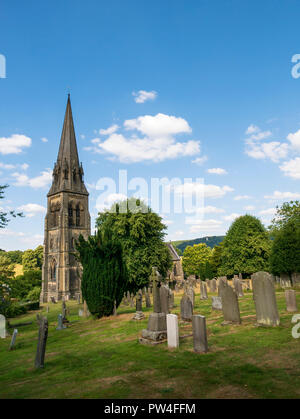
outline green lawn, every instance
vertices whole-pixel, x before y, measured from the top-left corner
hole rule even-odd
[[[294,339],[291,334],[292,326],[291,321],[292,315],[285,311],[284,292],[277,292],[277,300],[282,325],[277,328],[255,327],[255,314],[252,294],[248,293],[240,301],[242,326],[221,326],[222,312],[211,312],[211,293],[208,301],[201,301],[197,292],[194,313],[205,315],[207,319],[209,350],[208,354],[197,354],[193,352],[192,336],[181,340],[179,350],[168,350],[166,343],[152,347],[139,344],[138,339],[141,330],[147,326],[147,319],[151,309],[145,310],[146,319],[138,322],[131,320],[134,310],[128,306],[121,306],[118,310],[119,316],[97,320],[78,317],[78,309],[82,307],[75,302],[66,303],[70,310],[69,319],[71,323],[66,330],[56,331],[57,316],[61,309],[61,304],[50,304],[48,341],[46,350],[45,369],[36,371],[34,364],[38,328],[35,311],[11,320],[11,324],[33,320],[33,325],[18,327],[17,347],[14,351],[8,352],[10,338],[0,340],[0,398],[203,398],[300,398],[300,339]],[[191,324],[180,322],[180,335],[187,335],[191,333]],[[176,306],[172,312],[178,314],[180,310],[180,294],[175,299]],[[300,308],[300,294],[298,290],[297,299]],[[42,311],[46,315],[45,305]]]

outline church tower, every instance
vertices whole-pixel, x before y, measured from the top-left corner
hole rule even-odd
[[[68,99],[58,155],[56,163],[54,164],[52,185],[47,196],[47,213],[45,219],[44,242],[44,261],[42,271],[42,283],[41,302],[49,302],[52,296],[56,300],[76,298],[81,292],[80,276],[81,266],[74,257],[75,241],[81,233],[85,239],[90,235],[90,218],[88,206],[88,193],[83,180],[84,171],[82,166],[79,162],[75,133],[71,108],[70,95],[68,95]]]

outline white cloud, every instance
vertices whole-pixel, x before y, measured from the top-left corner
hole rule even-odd
[[[215,232],[219,232],[222,225],[222,221],[213,219],[203,220],[202,219],[198,220],[198,223],[193,217],[192,219],[188,219],[185,224],[192,224],[190,228],[189,229],[190,233],[200,233],[204,235],[208,232],[210,233]]]
[[[242,215],[237,213],[233,213],[229,215],[223,217],[225,221],[233,221],[237,218],[241,216]]]
[[[42,142],[47,143],[48,141],[49,140],[45,137],[42,137],[41,140]]]
[[[110,135],[116,132],[119,128],[120,127],[116,124],[113,125],[106,129],[100,129],[99,132],[100,135]]]
[[[139,93],[133,92],[132,95],[135,96],[135,102],[140,104],[145,102],[148,100],[152,100],[156,99],[157,95],[157,93],[156,91],[152,91],[148,92],[144,90],[141,90],[137,92]]]
[[[268,208],[270,209],[266,209],[259,212],[260,215],[274,215],[276,213],[276,209],[274,208]]]
[[[296,157],[296,158],[289,161],[285,162],[280,166],[280,170],[284,172],[284,176],[285,175],[294,179],[300,179],[300,157]]]
[[[18,210],[24,212],[27,217],[32,217],[40,213],[44,213],[46,212],[46,208],[38,204],[30,203],[18,207]]]
[[[216,185],[205,184],[198,182],[187,182],[181,185],[174,186],[174,193],[182,194],[182,196],[191,196],[195,194],[203,194],[204,198],[218,198],[223,197],[226,193],[234,191],[234,189],[228,186],[221,187]]]
[[[21,168],[23,170],[28,170],[26,169],[30,166],[29,165],[25,163],[23,164],[14,164],[16,165],[11,164],[7,164],[0,162],[0,168],[7,170],[13,170],[11,169]]]
[[[155,116],[146,115],[135,119],[125,121],[124,126],[127,131],[132,130],[136,130],[145,136],[141,139],[135,134],[128,138],[121,134],[113,133],[107,139],[102,142],[98,139],[93,139],[95,146],[86,148],[95,152],[112,154],[113,158],[118,158],[120,162],[127,163],[131,163],[145,161],[151,161],[160,162],[169,159],[174,159],[178,157],[194,155],[200,153],[200,142],[192,140],[185,142],[176,142],[174,135],[182,133],[190,133],[191,129],[188,124],[183,118],[179,118],[162,114],[158,114]]]
[[[269,137],[273,134],[272,133],[271,131],[265,131],[261,132],[256,133],[258,134],[253,134],[250,136],[250,140],[260,141],[261,140]]]
[[[86,138],[84,134],[81,134],[80,137],[81,139],[85,139]]]
[[[228,173],[225,169],[221,168],[210,168],[212,169],[207,169],[207,172],[211,174],[222,175],[224,175]]]
[[[127,196],[123,194],[117,193],[113,193],[107,196],[99,197],[102,199],[98,199],[96,205],[96,209],[100,212],[104,211],[106,209],[110,209],[113,204],[119,202],[119,201],[123,201],[127,199]]]
[[[12,175],[16,180],[17,181],[13,184],[16,186],[28,186],[34,188],[41,188],[45,187],[51,183],[52,179],[52,170],[50,169],[46,169],[46,170],[41,172],[40,176],[34,177],[35,178],[30,178],[26,175],[18,172],[12,174]]]
[[[265,195],[264,197],[265,199],[278,200],[289,200],[300,199],[300,193],[286,192],[274,191],[273,195]]]
[[[5,236],[17,236],[21,237],[25,236],[25,233],[21,232],[18,232],[12,231],[8,229],[0,229],[0,235]]]
[[[234,200],[238,201],[241,200],[245,200],[252,199],[252,197],[248,195],[238,195],[234,197]]]
[[[288,134],[287,138],[290,142],[292,147],[298,150],[300,150],[300,130],[296,131],[298,132]]]
[[[252,134],[260,131],[260,128],[259,127],[254,125],[255,124],[251,124],[247,129],[245,133],[246,133],[246,135]]]
[[[225,212],[225,210],[221,208],[219,208],[212,206],[207,206],[205,207],[201,207],[197,209],[196,213],[201,213],[205,214],[212,213],[221,213]]]
[[[243,209],[247,211],[251,211],[255,210],[255,206],[251,205],[248,206],[243,207]]]
[[[30,147],[32,142],[31,138],[28,137],[24,135],[16,134],[14,134],[9,137],[0,137],[0,153],[5,155],[8,154],[18,154],[22,152],[23,148]]]
[[[286,157],[288,153],[289,147],[288,143],[281,143],[277,141],[273,142],[265,143],[261,143],[257,144],[252,141],[248,140],[246,142],[247,146],[246,147],[246,154],[255,159],[269,159],[274,162],[278,162],[281,159]]]
[[[208,160],[207,156],[202,156],[204,157],[199,157],[193,160],[192,161],[193,164],[196,164],[200,166],[205,163]]]

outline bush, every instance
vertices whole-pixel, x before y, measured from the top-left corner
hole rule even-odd
[[[26,300],[31,301],[38,301],[40,297],[41,289],[41,287],[34,287],[27,295]]]

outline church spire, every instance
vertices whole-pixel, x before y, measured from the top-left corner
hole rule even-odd
[[[70,98],[70,94],[68,94],[68,98],[63,126],[57,160],[54,166],[53,173],[53,181],[48,196],[61,191],[70,191],[88,194],[83,181],[83,176],[84,174],[82,166],[79,162],[77,146],[74,126]]]

